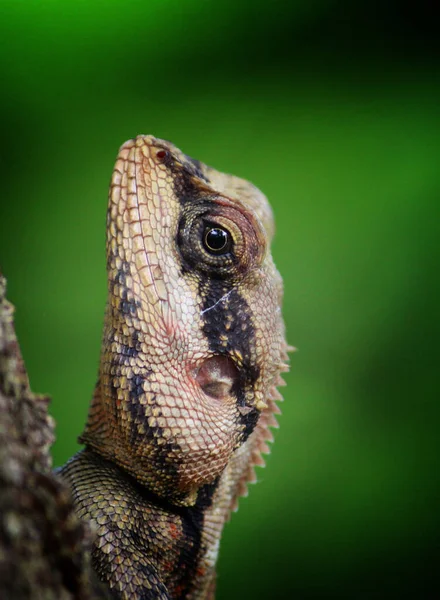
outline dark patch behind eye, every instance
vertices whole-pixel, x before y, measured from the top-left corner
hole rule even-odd
[[[211,351],[216,355],[233,356],[234,352],[239,353],[242,357],[242,365],[239,370],[239,378],[234,384],[232,391],[236,397],[238,406],[246,406],[246,391],[254,386],[260,374],[260,368],[252,362],[256,340],[255,329],[252,322],[253,313],[245,299],[236,288],[232,287],[225,282],[211,279],[207,277],[200,280],[199,293],[202,299],[202,329],[206,337]],[[251,410],[240,414],[240,421],[244,427],[243,434],[239,442],[243,443],[252,432],[258,421],[260,412],[254,407],[250,406]],[[226,340],[225,344],[222,340]]]

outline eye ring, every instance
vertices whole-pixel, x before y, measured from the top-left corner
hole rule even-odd
[[[203,245],[206,251],[215,255],[223,255],[229,252],[232,244],[232,237],[229,231],[223,228],[216,226],[206,226],[203,235]]]
[[[226,198],[221,197],[216,204],[215,198],[201,199],[192,203],[186,203],[179,221],[176,241],[178,250],[182,259],[182,268],[184,273],[204,274],[215,280],[223,280],[238,281],[255,266],[261,264],[264,258],[266,246],[263,229],[253,215],[240,207],[230,206]]]

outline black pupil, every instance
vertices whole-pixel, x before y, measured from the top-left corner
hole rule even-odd
[[[212,252],[219,253],[223,251],[227,248],[229,235],[227,231],[219,228],[209,228],[205,234],[205,245],[208,250]]]

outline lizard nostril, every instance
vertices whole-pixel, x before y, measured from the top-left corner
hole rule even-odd
[[[214,356],[204,361],[198,370],[195,379],[205,393],[213,398],[222,399],[230,395],[232,387],[236,382],[238,378],[238,370],[230,358],[223,356]]]
[[[167,150],[163,149],[161,149],[156,152],[156,158],[161,161],[163,161],[167,158],[169,154]]]

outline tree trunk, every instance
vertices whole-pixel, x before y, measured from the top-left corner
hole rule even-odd
[[[88,525],[80,522],[75,514],[68,489],[51,471],[50,447],[54,440],[54,422],[47,412],[49,397],[31,393],[25,367],[15,333],[13,318],[14,308],[5,298],[6,280],[0,273],[0,598],[7,600],[43,599],[48,600],[97,600],[111,597],[97,581],[92,572],[90,561],[90,550],[92,535]]]

